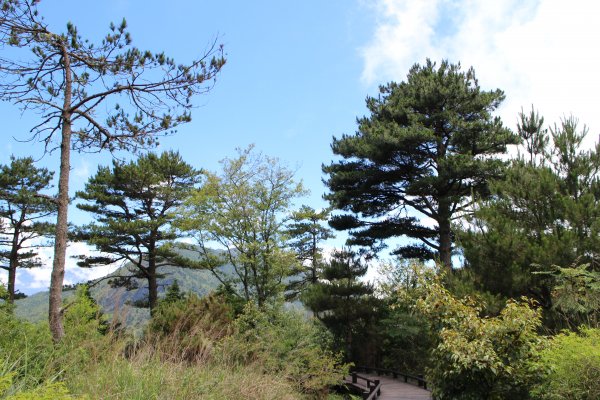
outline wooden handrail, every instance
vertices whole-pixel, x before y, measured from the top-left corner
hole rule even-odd
[[[382,385],[379,379],[371,379],[358,374],[356,372],[352,372],[351,375],[352,379],[352,383],[355,387],[359,388],[362,392],[362,395],[363,400],[373,400],[381,395],[381,387]],[[358,379],[361,379],[367,382],[366,383],[367,391],[362,391],[361,387],[358,386]]]
[[[357,370],[361,370],[367,372],[374,371],[379,375],[383,374],[388,375],[392,375],[394,379],[398,379],[398,377],[403,377],[405,383],[409,383],[409,379],[410,380],[416,381],[418,386],[424,388],[422,389],[427,389],[427,381],[421,376],[416,376],[401,372],[389,369],[378,368],[372,367],[359,366],[354,368]]]

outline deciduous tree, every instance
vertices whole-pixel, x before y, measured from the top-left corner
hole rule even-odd
[[[254,152],[252,146],[244,150],[240,150],[237,158],[223,160],[221,174],[208,173],[206,183],[193,194],[186,206],[186,217],[180,225],[197,239],[199,261],[183,261],[208,269],[227,287],[247,301],[255,301],[260,307],[283,292],[285,281],[295,269],[296,259],[294,253],[289,250],[285,240],[285,216],[289,213],[294,199],[304,193],[302,185],[293,181],[294,172],[281,165],[280,161]],[[223,271],[220,267],[226,264],[232,265],[232,271]],[[219,246],[216,252],[214,246]]]
[[[76,27],[69,22],[65,33],[52,32],[38,12],[35,1],[19,0],[2,0],[0,11],[0,44],[2,51],[0,58],[0,99],[11,101],[26,110],[37,111],[41,117],[32,128],[32,140],[41,140],[48,151],[60,148],[60,166],[55,249],[50,289],[49,322],[54,340],[58,341],[64,334],[61,309],[68,222],[70,155],[72,149],[81,151],[118,150],[132,150],[156,144],[156,135],[171,132],[178,124],[190,121],[191,100],[195,94],[206,93],[212,86],[212,81],[225,63],[221,47],[212,45],[190,64],[178,64],[163,53],[155,53],[134,48],[125,21],[118,25],[111,24],[109,33],[99,42],[85,40],[79,35]]]

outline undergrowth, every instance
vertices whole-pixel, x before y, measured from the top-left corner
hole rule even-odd
[[[346,370],[339,357],[327,349],[328,335],[318,324],[301,315],[284,310],[281,305],[273,305],[263,311],[249,305],[237,317],[222,299],[212,296],[202,299],[193,296],[160,305],[141,339],[135,339],[110,324],[100,313],[98,307],[83,288],[74,302],[65,309],[65,339],[59,344],[54,346],[46,324],[32,324],[16,319],[9,310],[0,310],[0,399],[208,399],[306,399],[329,398],[328,387],[340,381]]]

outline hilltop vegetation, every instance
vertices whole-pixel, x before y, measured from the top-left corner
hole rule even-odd
[[[304,399],[349,398],[334,393],[353,365],[366,365],[424,375],[435,399],[597,399],[600,392],[600,143],[589,149],[583,145],[588,129],[571,116],[549,127],[535,109],[521,114],[514,132],[494,114],[506,96],[500,89],[482,90],[473,70],[445,61],[413,65],[404,81],[381,85],[379,97],[366,97],[367,115],[359,118],[357,132],[333,138],[332,150],[337,159],[322,167],[330,208],[319,210],[297,204],[308,191],[283,161],[263,154],[251,145],[222,160],[218,172],[194,168],[176,151],[151,152],[157,137],[190,120],[191,95],[208,92],[225,61],[218,45],[190,64],[180,66],[163,54],[133,48],[124,21],[97,43],[83,39],[70,22],[65,33],[52,33],[35,8],[38,1],[2,0],[0,12],[1,45],[27,51],[27,60],[0,58],[0,98],[43,112],[42,120],[33,122],[32,136],[48,146],[60,137],[61,162],[57,196],[48,194],[52,173],[34,166],[33,158],[15,159],[0,168],[0,265],[9,274],[8,286],[0,285],[0,398],[13,399]],[[111,166],[100,166],[72,202],[91,217],[94,221],[77,227],[68,220],[70,151],[132,151],[131,159],[114,158]],[[63,290],[65,251],[68,240],[86,243],[94,252],[78,258],[81,267],[126,263],[108,279]],[[50,292],[16,301],[16,270],[38,267],[37,248],[55,245]],[[325,241],[334,236],[334,229],[349,234],[344,248],[324,251]],[[368,268],[381,268],[381,282],[364,282]],[[293,310],[289,302],[299,302],[311,312]]]

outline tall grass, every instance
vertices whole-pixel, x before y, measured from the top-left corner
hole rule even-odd
[[[118,330],[106,329],[106,323],[93,303],[79,296],[76,304],[70,307],[65,318],[66,337],[60,345],[54,347],[46,324],[33,325],[18,320],[9,313],[0,312],[0,387],[0,399],[30,399],[31,393],[37,393],[38,399],[52,392],[56,399],[255,399],[293,399],[326,398],[328,385],[341,379],[343,371],[336,358],[319,345],[323,333],[309,322],[279,309],[264,313],[252,308],[235,320],[220,300],[214,298],[202,299],[192,298],[158,310],[142,339],[136,339]]]

